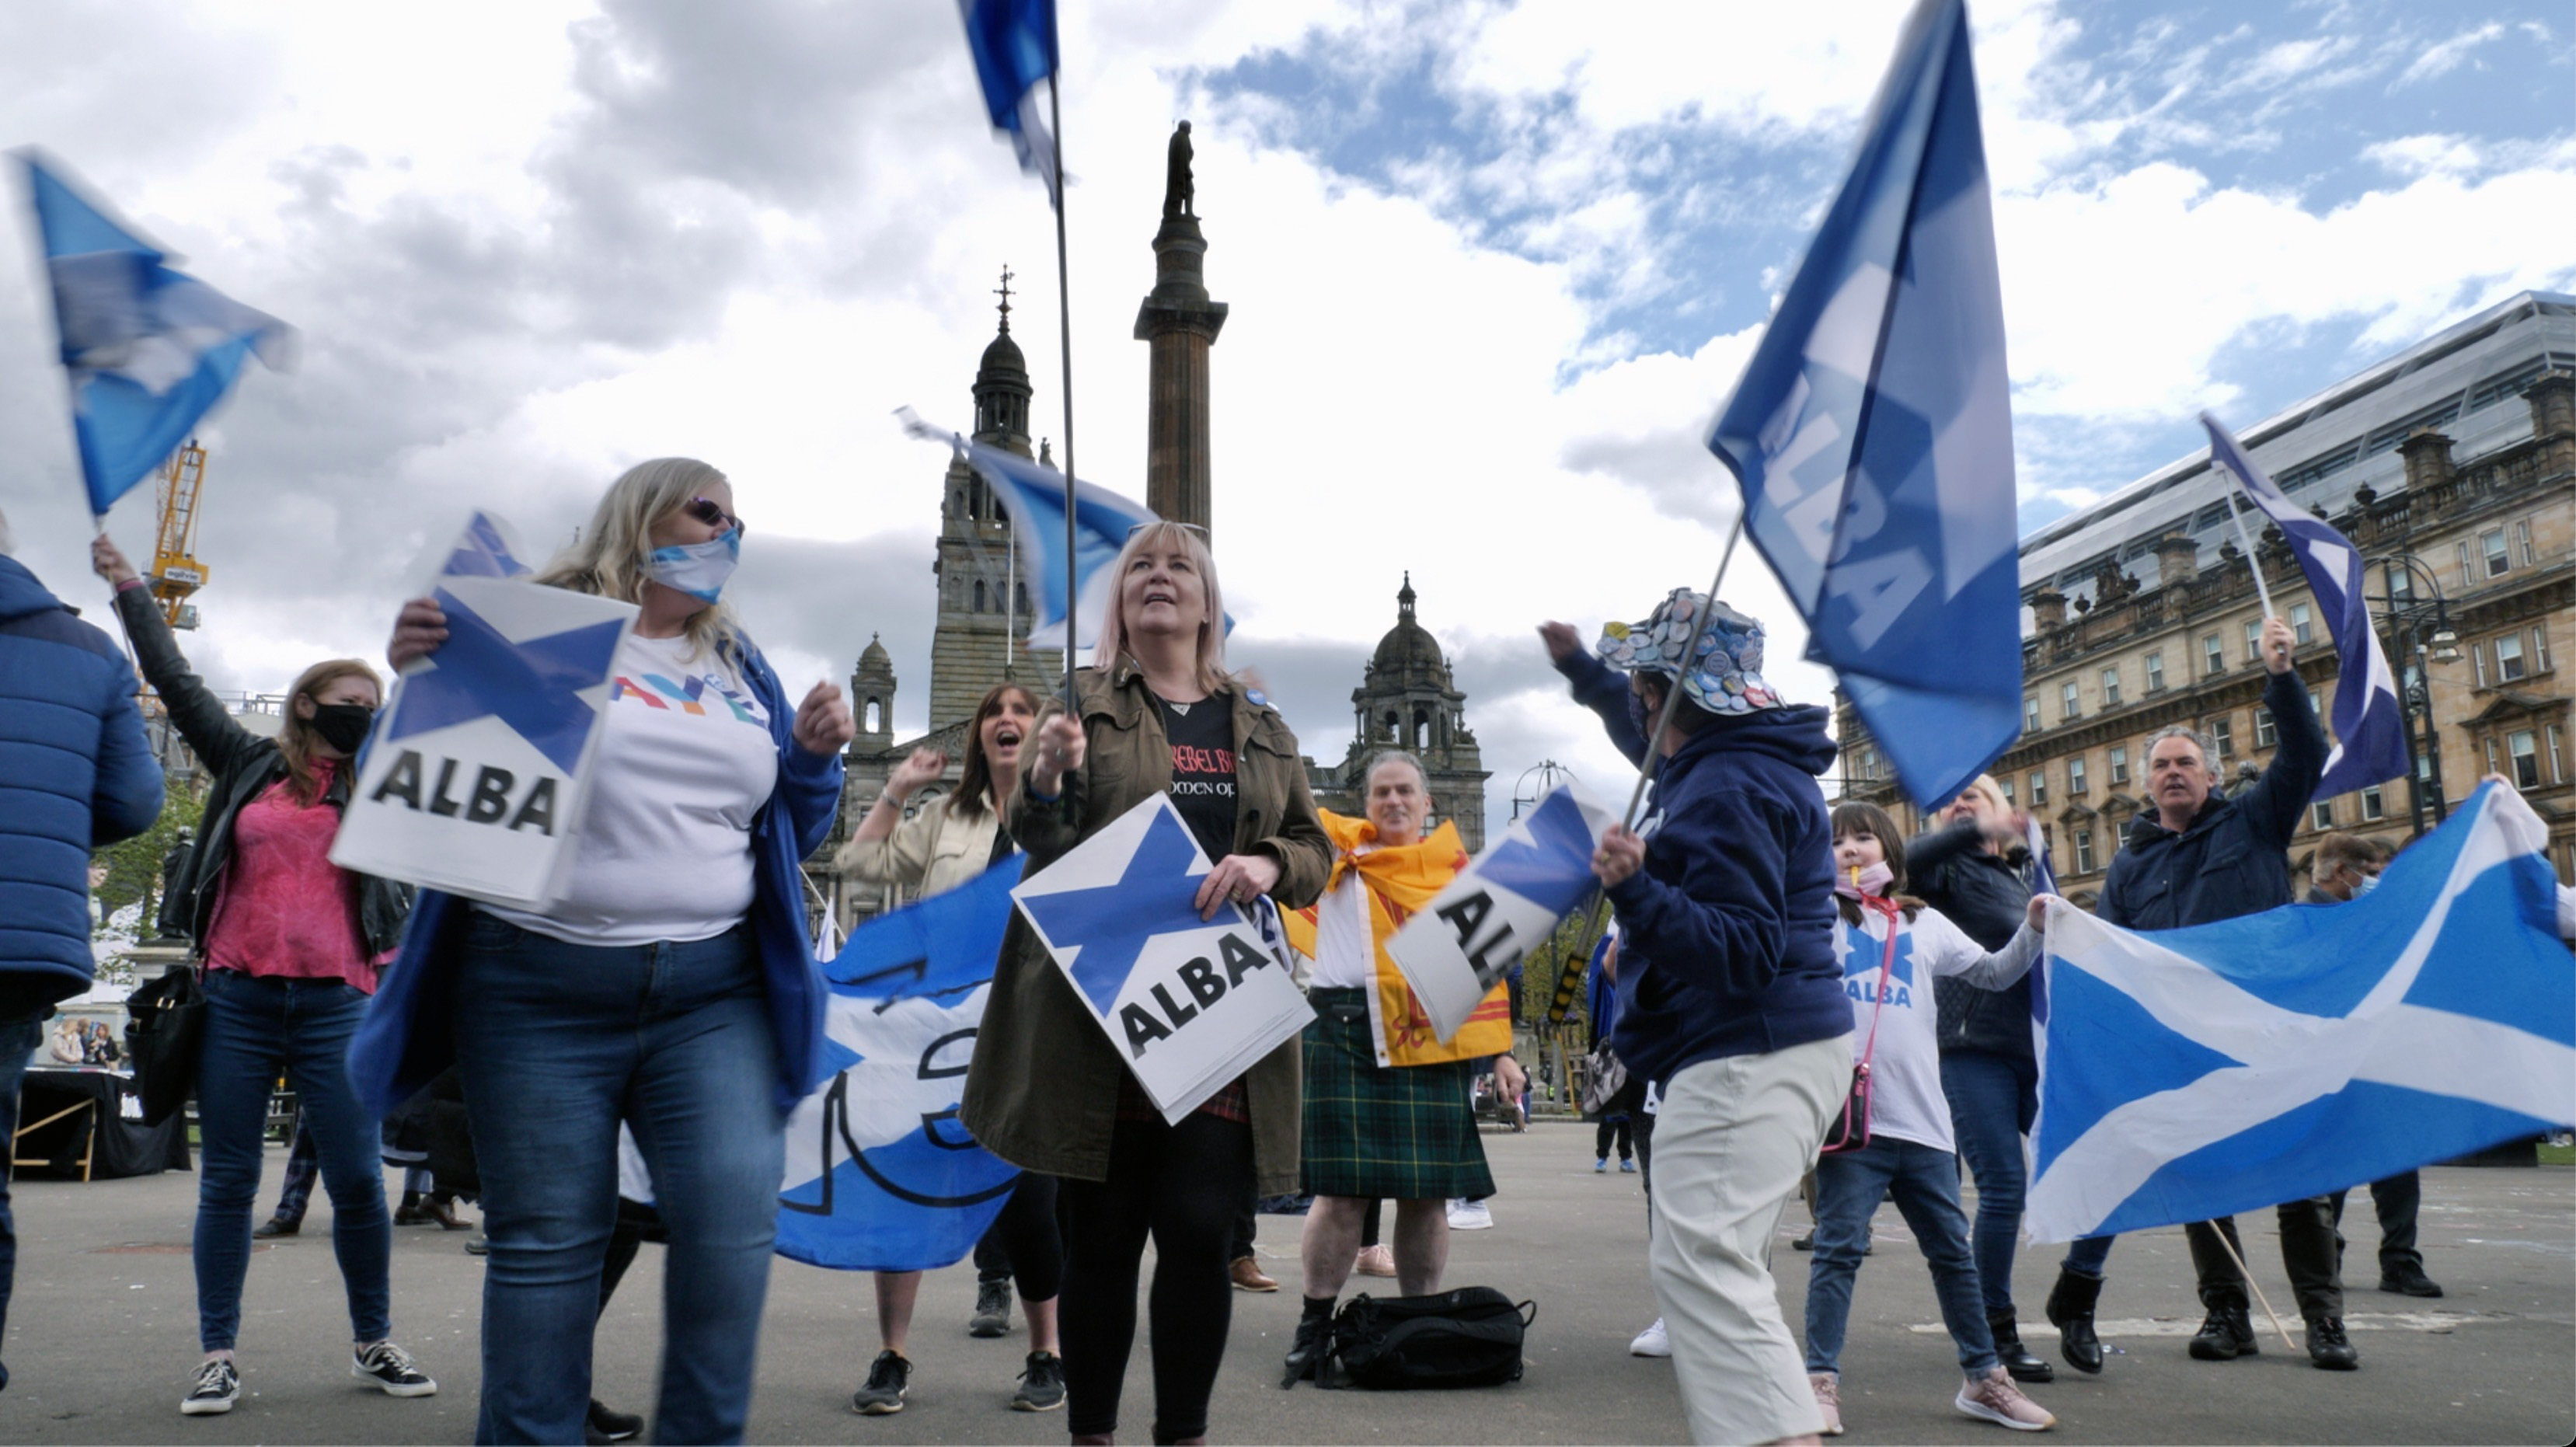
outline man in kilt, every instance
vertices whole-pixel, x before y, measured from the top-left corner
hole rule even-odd
[[[1392,1253],[1403,1295],[1437,1292],[1448,1254],[1447,1200],[1490,1195],[1494,1188],[1475,1121],[1469,1083],[1479,1060],[1509,1051],[1512,1027],[1505,991],[1498,984],[1450,1042],[1440,1041],[1384,946],[1412,911],[1425,906],[1469,862],[1453,824],[1422,833],[1430,802],[1424,770],[1414,755],[1389,749],[1374,756],[1365,776],[1365,820],[1319,811],[1336,853],[1326,892],[1316,905],[1287,917],[1290,941],[1314,960],[1310,998],[1317,1016],[1304,1037],[1303,1185],[1314,1198],[1302,1231],[1303,1313],[1287,1360],[1283,1387],[1312,1375],[1339,1292],[1353,1270],[1366,1211],[1378,1199],[1398,1201]]]

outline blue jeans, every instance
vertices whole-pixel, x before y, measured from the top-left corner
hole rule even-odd
[[[1940,1058],[1941,1080],[1949,1105],[1959,1153],[1975,1180],[1979,1199],[1973,1227],[1973,1249],[1986,1312],[1991,1317],[2013,1312],[2012,1275],[2027,1182],[2023,1140],[2036,1115],[2036,1061],[1973,1048],[1944,1052]]]
[[[296,1092],[314,1139],[326,1191],[332,1201],[334,1246],[348,1298],[354,1342],[369,1343],[389,1337],[391,1225],[384,1198],[378,1121],[357,1103],[345,1065],[349,1041],[366,1007],[367,994],[342,981],[250,976],[231,970],[208,970],[205,982],[208,1008],[198,1080],[201,1157],[199,1202],[193,1244],[202,1347],[208,1351],[233,1349],[240,1324],[240,1299],[251,1251],[252,1219],[261,1176],[268,1100],[281,1072]]]
[[[1835,1373],[1845,1336],[1853,1281],[1869,1241],[1870,1221],[1880,1201],[1891,1194],[1931,1269],[1940,1307],[1964,1372],[1978,1376],[2000,1364],[1980,1304],[1977,1270],[1967,1242],[1967,1221],[1958,1200],[1957,1156],[1912,1142],[1882,1138],[1860,1150],[1823,1155],[1817,1164],[1814,1243],[1806,1308],[1807,1370]]]
[[[31,1015],[0,1020],[0,1141],[14,1142],[22,1082],[30,1057],[42,1042],[45,1011]],[[16,1246],[9,1192],[10,1170],[0,1168],[0,1343],[5,1343],[7,1310],[13,1286]],[[0,1364],[0,1390],[5,1390],[9,1378],[4,1364]]]
[[[2099,1236],[2079,1239],[2071,1244],[2061,1264],[2063,1270],[2098,1280],[2104,1276],[2108,1255],[2117,1236]]]
[[[755,946],[747,926],[705,941],[608,948],[565,944],[478,912],[471,917],[457,985],[455,1031],[490,1243],[485,1289],[479,1442],[573,1442],[583,1439],[604,1260],[617,1214],[617,1133],[621,1117],[634,1128],[669,1236],[665,1283],[665,1340],[654,1434],[664,1442],[740,1442],[745,1432],[784,1166],[784,1122],[775,1102],[776,1053]]]

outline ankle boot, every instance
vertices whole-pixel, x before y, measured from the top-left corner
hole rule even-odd
[[[425,1224],[431,1219],[420,1210],[421,1194],[415,1191],[405,1191],[391,1218],[394,1225],[401,1226]]]
[[[2046,1361],[2028,1351],[2018,1336],[2016,1312],[2009,1310],[1989,1314],[1988,1321],[1991,1338],[2000,1363],[2015,1381],[2046,1383],[2054,1380],[2053,1367]]]
[[[2103,1283],[2102,1278],[2086,1276],[2063,1269],[2044,1306],[2045,1317],[2061,1332],[2061,1352],[2066,1362],[2080,1372],[2097,1375],[2103,1368],[2103,1352],[2095,1331],[2095,1310]]]

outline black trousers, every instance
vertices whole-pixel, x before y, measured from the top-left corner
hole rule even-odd
[[[2282,1259],[2303,1318],[2341,1317],[2344,1311],[2331,1199],[2320,1196],[2281,1204],[2276,1209],[2281,1238]],[[2217,1239],[2220,1231],[2241,1257],[2244,1250],[2233,1217],[2187,1225],[2186,1233],[2197,1273],[2200,1297],[2206,1309],[2249,1306],[2246,1281]]]
[[[1626,1114],[1605,1117],[1599,1122],[1596,1131],[1596,1159],[1606,1161],[1615,1143],[1622,1162],[1632,1159],[1633,1143],[1631,1120]]]
[[[2381,1234],[2377,1255],[2383,1277],[2423,1272],[2423,1259],[2418,1248],[2418,1219],[2421,1195],[2420,1174],[2412,1170],[2370,1184],[2369,1189]],[[2337,1191],[2330,1197],[2333,1224],[2338,1228],[2338,1249],[2341,1245],[2340,1227],[2347,1191]]]
[[[1155,1399],[1154,1442],[1165,1443],[1206,1435],[1208,1405],[1229,1332],[1233,1291],[1228,1272],[1237,1221],[1255,1181],[1251,1126],[1201,1112],[1170,1126],[1159,1120],[1118,1120],[1105,1181],[1059,1180],[1058,1195],[1066,1263],[1059,1309],[1068,1395],[1067,1431],[1076,1437],[1116,1431],[1119,1399],[1133,1345],[1142,1254],[1149,1235],[1157,1252],[1148,1310]]]

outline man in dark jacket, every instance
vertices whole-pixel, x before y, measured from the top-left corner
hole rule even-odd
[[[55,1002],[88,989],[93,975],[86,879],[92,849],[143,833],[157,819],[163,800],[163,778],[145,740],[132,671],[108,636],[80,620],[11,556],[5,517],[0,517],[0,1141],[15,1135],[22,1076]],[[4,1333],[16,1251],[6,1172],[0,1172],[0,1333]]]
[[[1593,861],[1622,928],[1614,1049],[1632,1072],[1659,1087],[1650,1261],[1692,1436],[1701,1442],[1768,1442],[1820,1432],[1827,1422],[1779,1308],[1767,1257],[1777,1221],[1849,1087],[1851,1011],[1840,987],[1830,825],[1817,779],[1835,756],[1821,707],[1788,705],[1761,679],[1761,625],[1688,589],[1678,589],[1639,625],[1610,624],[1590,659],[1562,623],[1541,629],[1557,665],[1632,760],[1661,756],[1651,814],[1636,833],[1613,827]],[[1653,726],[1671,699],[1671,723]]]
[[[2017,1381],[2053,1381],[2052,1366],[2021,1344],[2011,1280],[2027,1183],[2023,1141],[2036,1117],[2038,1073],[2033,1038],[2028,976],[2001,990],[1987,990],[1951,976],[1935,979],[1940,1074],[1961,1158],[1978,1187],[1972,1240],[1985,1312],[1999,1359]],[[2031,895],[2022,823],[1991,776],[1980,775],[1936,819],[1938,827],[1915,838],[1905,849],[1905,874],[1917,894],[1985,950],[2001,949],[2020,927]]]
[[[2109,869],[2097,912],[2103,920],[2134,930],[2159,930],[2210,923],[2272,909],[2293,902],[2287,849],[2322,775],[2329,748],[2306,688],[2292,668],[2292,633],[2284,621],[2270,617],[2263,626],[2260,651],[2269,676],[2264,697],[2279,737],[2275,758],[2240,796],[2219,795],[2211,741],[2189,727],[2169,726],[2151,737],[2147,759],[2149,815],[2141,815]],[[2308,1353],[2318,1367],[2349,1371],[2359,1361],[2342,1328],[2343,1304],[2330,1202],[2323,1195],[2277,1207],[2283,1259],[2306,1321]],[[2188,1346],[2195,1360],[2228,1360],[2257,1351],[2233,1218],[2186,1227],[2207,1318]],[[2097,1237],[2070,1250],[2060,1291],[2090,1266],[2095,1293],[2109,1242]],[[2091,1336],[2089,1296],[2080,1329]],[[2052,1320],[2062,1302],[2052,1295]]]

